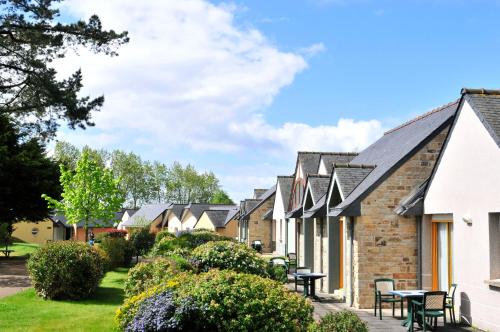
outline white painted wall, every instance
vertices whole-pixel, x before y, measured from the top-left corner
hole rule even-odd
[[[452,213],[454,222],[453,249],[454,281],[458,284],[457,295],[458,302],[465,311],[470,311],[473,325],[483,330],[500,331],[500,288],[490,289],[484,281],[490,278],[489,239],[489,212],[500,212],[500,150],[468,103],[465,101],[425,199],[425,215]],[[472,225],[468,226],[462,219],[465,216],[472,218]],[[430,245],[430,241],[424,245]]]
[[[318,174],[323,175],[328,175],[328,173],[325,162],[323,158],[324,157],[321,157],[320,162],[319,168],[318,170]]]
[[[285,235],[286,231],[285,208],[283,205],[283,202],[281,190],[279,182],[277,182],[276,195],[274,203],[272,219],[276,221],[275,223],[276,245],[276,253],[279,255],[285,255],[286,241]]]
[[[173,213],[170,210],[167,217],[168,232],[169,231],[170,233],[174,233],[178,231],[182,230],[182,226],[181,222],[177,216]]]
[[[189,230],[194,229],[194,227],[196,224],[197,220],[193,214],[189,211],[187,211],[183,216],[181,223],[182,225],[182,230]]]

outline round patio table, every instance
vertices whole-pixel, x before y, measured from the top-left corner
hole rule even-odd
[[[304,282],[304,288],[303,293],[304,297],[309,297],[319,300],[315,293],[315,281],[322,278],[326,277],[326,274],[318,273],[293,273],[294,276],[303,280]]]

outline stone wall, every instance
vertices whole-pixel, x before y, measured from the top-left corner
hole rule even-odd
[[[250,214],[248,222],[249,227],[248,242],[251,246],[252,241],[257,240],[262,241],[263,245],[263,253],[272,253],[272,222],[268,220],[262,220],[262,216],[271,209],[274,205],[274,199],[275,195],[273,195],[268,199],[254,211]]]
[[[394,213],[395,206],[416,187],[429,177],[444,142],[448,129],[446,128],[394,172],[361,202],[361,217],[355,217],[353,259],[354,307],[362,308],[372,308],[374,304],[374,279],[384,277],[396,279],[396,288],[401,289],[415,289],[417,285],[417,222],[415,217],[402,217]]]

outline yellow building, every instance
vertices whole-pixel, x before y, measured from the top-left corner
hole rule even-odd
[[[238,236],[238,221],[236,220],[239,210],[236,206],[234,209],[208,210],[204,211],[200,218],[198,220],[194,228],[195,229],[206,229],[214,231],[220,234],[228,237],[235,238]]]
[[[31,243],[35,243],[43,245],[51,241],[64,240],[66,233],[66,228],[61,224],[53,221],[49,219],[42,220],[44,221],[30,222],[24,221],[13,224],[13,231],[12,236],[24,242]]]

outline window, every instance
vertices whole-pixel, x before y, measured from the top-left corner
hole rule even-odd
[[[452,220],[432,220],[432,289],[437,290],[448,291],[453,282],[452,249],[453,225]]]
[[[39,233],[39,229],[37,227],[33,227],[35,228],[32,228],[31,232],[33,236],[35,236]]]
[[[490,279],[500,279],[500,213],[489,213],[489,242],[490,264]]]

